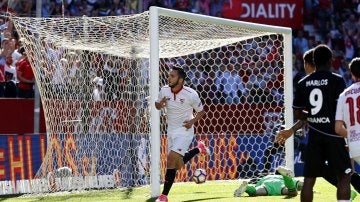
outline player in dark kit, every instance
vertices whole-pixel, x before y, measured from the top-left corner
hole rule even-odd
[[[345,139],[335,133],[335,115],[338,96],[345,88],[345,82],[341,76],[331,72],[332,52],[326,45],[318,45],[314,50],[313,55],[314,63],[316,67],[316,71],[299,81],[297,90],[294,97],[293,106],[295,115],[295,119],[304,119],[303,109],[308,112],[306,118],[309,128],[309,135],[308,144],[306,148],[304,170],[304,185],[301,194],[301,201],[313,201],[313,187],[317,177],[321,177],[325,168],[324,162],[327,160],[328,164],[328,169],[337,176],[338,180],[337,189],[337,200],[350,201],[350,176],[352,171],[350,158],[345,146]]]

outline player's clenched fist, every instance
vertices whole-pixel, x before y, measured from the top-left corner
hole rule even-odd
[[[165,107],[166,106],[166,102],[167,98],[165,97],[164,97],[159,101],[161,102],[156,102],[155,105],[157,109],[160,109]]]

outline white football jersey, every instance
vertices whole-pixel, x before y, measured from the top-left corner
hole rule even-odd
[[[160,91],[158,99],[156,102],[160,102],[160,101],[164,96],[167,99],[166,104],[166,108],[165,106],[166,111],[168,126],[168,134],[176,133],[187,129],[183,125],[183,121],[189,120],[193,118],[193,110],[199,112],[203,110],[203,105],[197,92],[193,89],[189,87],[185,86],[178,92],[176,93],[171,92],[171,88],[167,85],[162,87]]]
[[[360,156],[360,82],[353,84],[342,92],[339,97],[337,105],[335,121],[336,120],[344,121],[347,129],[347,140],[351,157],[355,157]]]

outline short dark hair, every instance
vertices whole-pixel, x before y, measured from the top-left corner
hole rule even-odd
[[[184,70],[184,69],[179,66],[175,65],[177,66],[174,66],[170,69],[177,71],[180,78],[181,78],[185,81],[187,76]]]
[[[349,68],[351,72],[356,78],[360,78],[360,57],[355,57],[357,58],[352,59],[350,63],[349,64]]]
[[[330,70],[331,68],[330,64],[331,66],[332,55],[333,57],[332,51],[327,45],[321,44],[317,46],[316,46],[314,50],[313,57],[314,63],[316,67],[316,69],[323,69]]]
[[[309,50],[308,50],[304,53],[303,58],[304,62],[308,64],[314,65],[313,54],[314,50],[313,48]]]

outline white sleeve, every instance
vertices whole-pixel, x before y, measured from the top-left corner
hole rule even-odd
[[[202,111],[203,109],[203,105],[198,94],[199,93],[195,93],[192,100],[193,100],[192,105],[195,111],[198,112]]]
[[[163,88],[161,88],[160,93],[159,91],[158,98],[154,101],[157,102],[158,102],[158,104],[163,97]]]
[[[336,110],[335,120],[345,121],[344,120],[343,114],[344,103],[345,105],[344,100],[345,96],[341,95],[340,95],[338,99]]]

